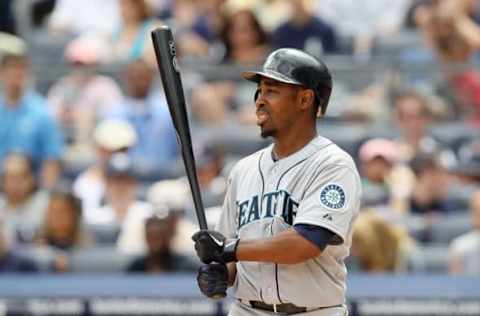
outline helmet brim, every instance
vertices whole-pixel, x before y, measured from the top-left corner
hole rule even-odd
[[[247,80],[257,83],[259,83],[262,77],[267,78],[287,84],[302,85],[302,83],[291,78],[278,72],[273,71],[269,70],[271,71],[248,71],[242,72],[242,77]]]

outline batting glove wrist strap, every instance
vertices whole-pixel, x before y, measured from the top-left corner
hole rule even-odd
[[[236,252],[238,244],[240,240],[241,239],[226,239],[224,243],[223,252],[222,258],[224,263],[231,262],[236,262],[237,260]]]

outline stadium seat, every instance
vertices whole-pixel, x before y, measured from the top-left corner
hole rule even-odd
[[[113,245],[115,244],[120,231],[120,227],[116,225],[87,225],[86,229],[93,235],[94,240],[96,244],[103,245]]]
[[[97,273],[101,272],[106,273],[112,273],[124,271],[129,263],[134,257],[120,253],[115,247],[97,247],[93,248],[90,248],[73,252],[70,258],[71,262],[71,272],[78,273],[90,272]]]
[[[471,221],[470,214],[467,209],[463,211],[460,211],[440,217],[438,220],[431,225],[430,230],[431,241],[434,243],[447,245],[456,237],[470,230],[472,226]]]
[[[415,273],[443,274],[447,272],[448,268],[448,246],[444,245],[431,244],[427,245],[419,246],[418,250],[411,256],[410,261],[410,270]]]

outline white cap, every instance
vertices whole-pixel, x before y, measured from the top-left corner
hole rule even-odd
[[[6,55],[10,54],[24,56],[27,52],[27,45],[25,41],[19,37],[16,36],[8,33],[0,32],[0,55],[4,54]]]
[[[188,183],[185,179],[176,179],[174,180],[166,180],[160,181],[151,186],[147,193],[147,201],[153,205],[165,203],[170,210],[183,210],[186,206],[189,201],[190,197],[190,191]]]
[[[94,131],[93,138],[97,145],[108,150],[114,151],[133,146],[137,141],[137,135],[134,129],[131,124],[125,121],[116,119],[107,119],[100,122],[97,126]]]

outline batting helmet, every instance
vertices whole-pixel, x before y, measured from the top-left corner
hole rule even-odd
[[[321,108],[322,116],[326,111],[332,88],[332,79],[329,71],[327,67],[323,62],[304,52],[296,49],[288,48],[282,48],[274,51],[268,56],[263,66],[262,71],[248,71],[242,73],[243,78],[258,83],[263,76],[284,83],[303,86],[314,91],[318,103]]]

